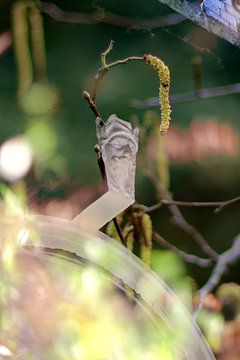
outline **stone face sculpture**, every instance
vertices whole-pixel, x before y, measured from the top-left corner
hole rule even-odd
[[[125,196],[135,200],[135,182],[136,160],[136,154],[138,150],[138,137],[139,129],[135,128],[133,129],[130,123],[118,118],[116,115],[111,115],[105,124],[101,124],[101,118],[96,118],[97,126],[97,135],[103,160],[105,167],[108,189],[115,192],[123,194]]]
[[[102,227],[108,222],[135,202],[135,182],[136,160],[136,156],[138,148],[138,138],[139,128],[133,128],[130,123],[118,118],[116,115],[111,115],[105,124],[100,118],[96,118],[97,130],[97,136],[99,141],[100,149],[104,164],[107,183],[107,191],[99,198],[73,219],[73,222],[83,228],[96,231]]]

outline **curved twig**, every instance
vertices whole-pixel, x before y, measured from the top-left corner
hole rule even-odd
[[[190,263],[195,264],[201,267],[207,267],[212,265],[213,261],[210,259],[206,259],[187,253],[186,252],[181,250],[172,244],[170,243],[159,234],[156,232],[154,232],[153,236],[154,238],[158,243],[164,247],[169,249],[173,251],[181,257],[187,262]]]
[[[199,291],[200,300],[199,303],[198,307],[194,314],[194,319],[196,320],[199,313],[201,309],[203,304],[203,300],[208,293],[209,293],[219,284],[222,277],[227,271],[228,270],[228,266],[230,266],[237,262],[240,258],[240,235],[238,235],[234,240],[232,246],[227,250],[220,255],[219,256],[215,266],[207,282]]]
[[[162,205],[174,205],[184,207],[212,207],[216,208],[214,212],[218,212],[220,211],[224,208],[235,203],[240,202],[240,195],[236,197],[226,201],[206,202],[201,202],[195,201],[191,202],[185,201],[179,201],[167,199],[163,199],[159,202],[156,204],[149,207],[142,205],[142,208],[144,211],[149,213],[159,209]]]

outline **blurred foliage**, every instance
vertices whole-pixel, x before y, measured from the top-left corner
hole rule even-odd
[[[173,360],[182,358],[182,342],[188,332],[187,328],[182,328],[181,334],[168,326],[167,319],[161,319],[156,311],[141,299],[141,294],[145,292],[144,281],[148,280],[148,286],[152,286],[150,278],[144,279],[144,273],[138,272],[138,294],[123,291],[122,284],[124,280],[116,278],[106,271],[104,265],[100,266],[89,265],[86,249],[85,261],[73,254],[65,254],[58,250],[50,252],[47,248],[40,250],[31,248],[40,244],[41,232],[36,223],[24,217],[22,212],[18,212],[18,216],[9,212],[18,200],[10,190],[4,187],[2,193],[6,204],[2,208],[1,229],[4,235],[1,235],[0,288],[0,356],[21,359],[39,359],[39,354],[46,359],[87,359],[91,360],[104,359],[157,359],[161,358]],[[171,304],[171,312],[167,309],[173,295],[159,283],[160,289],[155,289],[155,295],[160,307],[165,308],[166,314],[171,313],[171,322],[178,323],[174,315],[178,305]],[[83,242],[87,244],[93,258],[103,257],[106,263],[112,264],[114,273],[115,262],[123,261],[124,257],[114,256],[107,249],[95,248],[90,249],[91,237]],[[128,277],[134,280],[134,267],[130,267]],[[9,255],[6,259],[6,251],[11,257],[11,266],[9,267]],[[83,241],[80,234],[77,241]],[[73,235],[69,234],[68,242]]]

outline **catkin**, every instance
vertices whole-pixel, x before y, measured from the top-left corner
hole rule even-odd
[[[133,253],[134,241],[133,226],[128,224],[126,224],[122,232],[122,234],[126,242],[126,246],[129,251]]]
[[[36,6],[34,6],[30,9],[29,14],[29,20],[31,28],[32,50],[33,57],[35,70],[36,78],[38,81],[42,81],[46,80],[47,74],[47,68],[45,48],[44,33],[44,29],[42,16],[40,12]]]
[[[157,176],[160,182],[163,189],[163,190],[167,191],[169,188],[170,179],[169,168],[169,163],[166,148],[166,138],[161,136],[158,131],[158,127],[154,126],[154,130],[157,141],[156,162],[156,170]]]
[[[170,76],[170,73],[168,68],[164,63],[164,62],[157,57],[156,56],[148,55],[144,55],[144,61],[154,69],[158,73],[160,80],[159,95],[159,99],[161,107],[161,113],[160,134],[165,135],[170,125],[170,119],[171,109],[169,101]]]
[[[19,98],[27,92],[32,82],[33,78],[33,74],[32,61],[29,46],[28,39],[29,35],[27,17],[27,13],[29,2],[18,1],[13,4],[12,10],[12,27],[13,33],[15,54],[17,66],[18,76],[18,96]]]
[[[142,261],[147,265],[145,266],[151,267],[151,263],[152,245],[152,222],[150,216],[147,214],[143,214],[141,218],[141,234],[140,238],[141,246],[140,252],[141,250],[141,257]]]

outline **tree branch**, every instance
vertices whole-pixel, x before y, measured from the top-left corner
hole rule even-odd
[[[198,202],[178,201],[166,199],[162,199],[161,201],[154,205],[149,207],[142,205],[142,209],[146,212],[149,213],[158,209],[163,205],[175,205],[183,207],[216,207],[215,212],[219,212],[220,211],[224,208],[230,205],[235,203],[240,202],[240,196],[225,201],[207,202]]]
[[[102,23],[109,24],[115,26],[139,30],[153,30],[165,26],[170,26],[178,24],[186,20],[186,19],[183,15],[176,13],[170,14],[165,16],[161,16],[155,17],[151,19],[145,19],[133,18],[120,15],[105,11],[104,9],[100,9],[92,13],[84,13],[63,11],[53,3],[45,2],[40,2],[39,6],[39,10],[47,14],[57,21],[71,23],[80,24],[93,24]]]
[[[114,219],[113,217],[113,222],[118,235],[121,241],[122,245],[125,245],[123,246],[127,247],[127,244],[125,239],[122,233],[121,229],[119,225],[116,216]]]
[[[158,233],[154,231],[153,236],[156,241],[161,245],[164,247],[169,249],[173,251],[187,262],[195,264],[201,267],[204,267],[211,266],[213,261],[210,259],[206,259],[190,254],[187,253],[179,249],[175,246],[170,243],[159,234]]]
[[[103,123],[104,125],[104,120],[102,118],[100,113],[97,108],[95,103],[88,92],[86,91],[84,91],[83,94],[84,99],[88,102],[89,107],[93,113],[94,113],[95,117],[99,117]]]
[[[200,247],[206,255],[208,255],[211,259],[215,260],[218,259],[218,255],[215,250],[211,247],[200,233],[190,224],[186,221],[176,204],[168,204],[167,206],[172,214],[176,224],[184,231],[192,237]],[[161,185],[155,175],[152,171],[148,172],[149,177],[158,193],[160,197],[170,201],[173,201],[171,194],[167,191],[163,189]]]
[[[239,235],[234,239],[232,247],[227,250],[220,255],[219,254],[218,260],[207,283],[200,289],[200,294],[201,298],[203,298],[219,284],[220,280],[223,275],[227,270],[228,266],[232,265],[240,259],[240,235]]]
[[[240,93],[240,83],[237,83],[229,85],[202,89],[197,92],[195,91],[187,92],[170,96],[170,104],[181,103],[190,102],[205,99],[223,96]],[[159,106],[159,98],[150,98],[142,101],[140,100],[131,100],[130,104],[134,107],[139,109],[143,109],[151,107]]]
[[[224,274],[228,270],[228,266],[232,265],[237,262],[240,258],[240,235],[238,235],[234,240],[232,246],[227,250],[220,255],[219,254],[217,262],[206,284],[199,290],[200,300],[198,308],[195,313],[194,315],[195,321],[196,319],[198,314],[202,307],[203,300],[207,294],[211,292],[220,282],[221,279]]]

